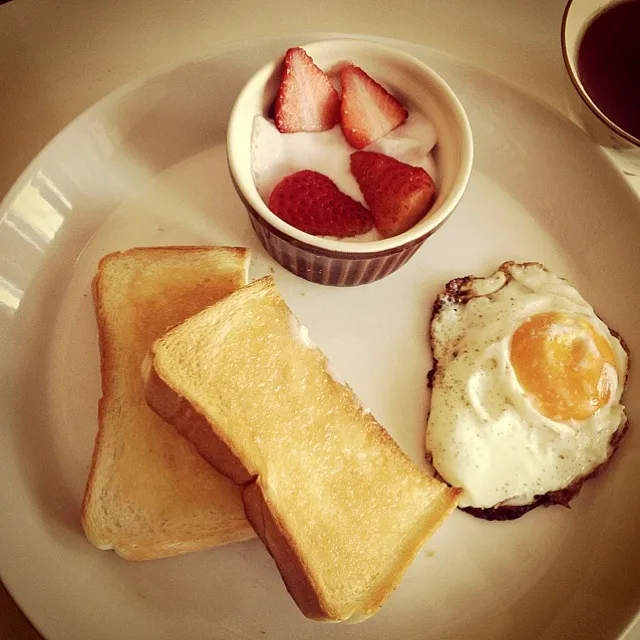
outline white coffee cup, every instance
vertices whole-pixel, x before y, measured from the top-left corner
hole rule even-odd
[[[569,0],[564,13],[561,32],[562,51],[566,68],[571,82],[568,92],[570,110],[573,117],[594,140],[604,148],[623,171],[631,175],[640,175],[640,139],[623,129],[600,110],[587,91],[578,74],[578,54],[581,41],[586,29],[596,16],[605,10],[624,0]]]

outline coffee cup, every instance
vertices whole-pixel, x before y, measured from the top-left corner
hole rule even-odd
[[[640,175],[640,63],[640,0],[569,0],[564,13],[561,32],[562,51],[568,75],[568,106],[574,120],[600,145],[605,149],[624,172],[636,176]]]

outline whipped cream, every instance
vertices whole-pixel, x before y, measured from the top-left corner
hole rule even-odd
[[[320,172],[330,178],[342,192],[364,205],[364,199],[356,180],[350,171],[350,155],[356,151],[345,139],[339,125],[322,132],[280,133],[273,122],[258,114],[254,119],[251,142],[252,171],[255,184],[260,196],[267,205],[273,188],[286,176],[304,169]],[[432,123],[420,113],[415,111],[410,113],[406,121],[384,137],[367,146],[364,150],[382,153],[405,163],[425,169],[437,185],[437,173],[432,151],[437,141],[436,131]],[[359,239],[363,241],[375,240],[379,237],[375,231],[356,238],[347,238],[350,242]]]

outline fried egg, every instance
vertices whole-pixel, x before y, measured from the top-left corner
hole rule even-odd
[[[430,375],[432,394],[426,434],[427,454],[439,475],[449,484],[464,489],[458,505],[473,511],[507,507],[516,517],[535,505],[544,503],[544,497],[570,488],[569,499],[579,490],[582,482],[610,457],[626,427],[625,409],[621,402],[628,369],[628,353],[620,337],[611,331],[572,285],[537,263],[505,263],[488,278],[471,277],[452,280],[435,302],[430,332],[435,365]]]

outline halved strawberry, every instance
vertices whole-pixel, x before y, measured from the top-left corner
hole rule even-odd
[[[310,170],[303,170],[287,176],[275,186],[269,199],[269,208],[283,220],[302,231],[315,235],[323,235],[345,237],[362,234],[372,229],[373,223],[370,212],[363,206],[340,191],[333,181],[324,175]]]
[[[365,200],[371,210],[375,226],[383,237],[390,237],[405,232],[425,216],[433,202],[435,194],[435,186],[430,176],[424,169],[403,163],[386,155],[373,152],[359,151],[352,154],[350,158],[351,170],[359,185]]]
[[[346,139],[354,148],[361,149],[388,133],[406,120],[408,113],[401,103],[361,69],[351,64],[342,68],[340,76],[342,89],[341,118],[341,126]]]
[[[275,102],[274,111],[274,121],[280,132],[287,133],[302,131],[311,132],[327,130],[336,125],[340,118],[340,98],[327,75],[315,65],[311,57],[300,47],[288,49],[284,58],[282,77]]]

